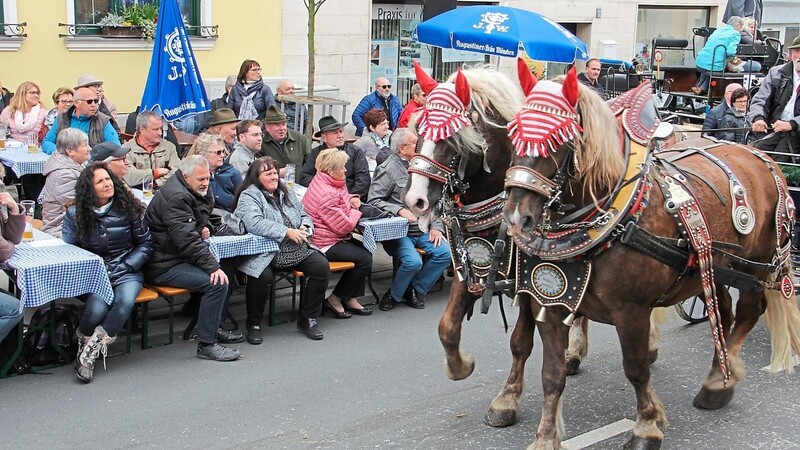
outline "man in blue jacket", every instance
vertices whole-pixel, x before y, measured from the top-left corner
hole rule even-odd
[[[76,128],[85,132],[89,138],[89,145],[94,146],[106,141],[121,145],[119,136],[110,121],[110,117],[98,111],[100,99],[96,89],[91,87],[78,87],[74,93],[74,105],[65,112],[57,117],[42,143],[42,151],[47,154],[52,154],[56,147],[56,137],[61,130],[67,128]]]
[[[356,126],[356,135],[361,136],[365,127],[365,123],[363,117],[366,112],[372,109],[380,109],[384,111],[389,122],[390,129],[393,130],[398,127],[399,119],[403,109],[403,106],[397,97],[391,93],[392,86],[387,78],[381,77],[376,79],[374,91],[362,98],[352,115],[353,124]]]

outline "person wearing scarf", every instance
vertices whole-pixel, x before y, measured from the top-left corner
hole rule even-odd
[[[233,87],[228,97],[228,105],[236,114],[240,120],[246,120],[253,119],[262,120],[265,116],[267,108],[275,102],[274,96],[270,87],[263,81],[260,64],[256,61],[248,59],[241,64],[236,83]]]
[[[47,130],[44,126],[44,122],[48,111],[41,105],[40,100],[41,90],[34,82],[26,81],[21,84],[12,98],[9,107],[4,109],[0,116],[0,122],[7,124],[11,134],[11,138],[24,143],[31,134],[35,135],[39,144]]]

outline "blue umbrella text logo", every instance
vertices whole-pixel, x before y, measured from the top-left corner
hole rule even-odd
[[[491,34],[494,30],[505,33],[509,31],[509,27],[501,25],[509,19],[508,14],[492,12],[486,12],[481,17],[482,21],[472,26],[477,29],[485,29],[484,34]]]

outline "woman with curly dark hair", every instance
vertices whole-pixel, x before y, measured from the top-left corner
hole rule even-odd
[[[67,210],[62,231],[62,239],[66,242],[83,248],[102,257],[106,265],[109,278],[114,289],[114,301],[108,306],[100,295],[92,293],[79,297],[86,301],[86,309],[77,331],[79,346],[76,368],[78,379],[87,383],[93,379],[94,362],[101,352],[105,357],[107,346],[115,340],[117,334],[127,320],[143,282],[142,267],[149,259],[154,249],[154,242],[144,218],[144,207],[122,181],[101,162],[96,162],[84,169],[75,184],[75,203]]]

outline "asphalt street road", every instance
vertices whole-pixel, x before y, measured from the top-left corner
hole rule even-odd
[[[77,381],[71,365],[54,369],[47,374],[29,375],[0,380],[0,448],[239,448],[300,449],[305,448],[500,449],[525,448],[534,438],[540,411],[540,341],[527,365],[527,387],[517,425],[499,430],[482,424],[483,413],[505,380],[511,359],[506,335],[497,307],[485,316],[478,313],[465,325],[462,348],[476,356],[476,371],[467,380],[456,382],[446,379],[436,326],[446,303],[446,292],[430,295],[426,309],[418,311],[402,305],[391,311],[345,320],[321,319],[325,339],[314,343],[297,332],[293,323],[266,329],[264,345],[237,344],[245,356],[232,364],[195,359],[195,343],[177,340],[174,345],[107,359],[108,371],[98,362],[94,381],[87,386]],[[769,374],[761,370],[769,360],[769,335],[761,322],[746,342],[743,358],[749,372],[730,405],[720,411],[696,411],[690,403],[711,363],[712,348],[708,324],[689,325],[673,314],[663,333],[660,355],[652,370],[655,388],[665,403],[670,423],[662,449],[800,449],[800,375]],[[608,326],[591,324],[590,353],[579,374],[569,379],[563,403],[568,448],[619,449],[629,436],[630,423],[636,417],[633,390],[623,375],[616,333]],[[613,424],[622,428],[620,434],[592,431]],[[509,307],[512,325],[517,309]],[[233,312],[243,318],[242,305]],[[382,293],[387,286],[386,280],[377,289]]]

